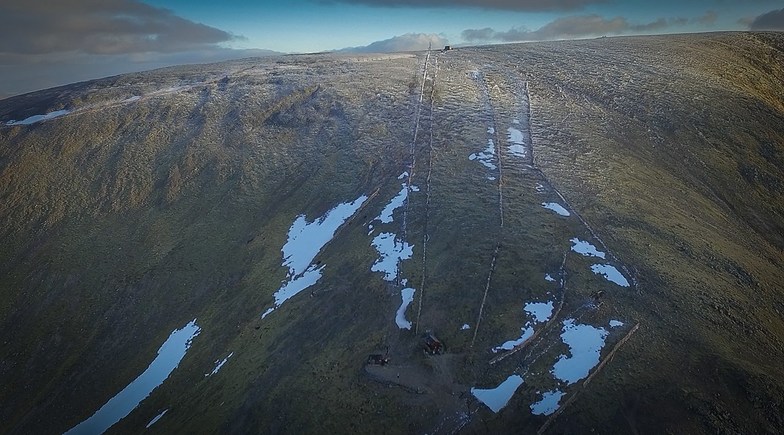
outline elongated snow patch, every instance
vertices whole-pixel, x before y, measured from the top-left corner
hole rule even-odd
[[[393,222],[393,212],[404,204],[407,198],[408,194],[408,188],[404,183],[400,191],[385,207],[377,218],[380,222],[385,223],[389,223]]]
[[[287,279],[283,281],[281,287],[274,294],[275,302],[274,306],[265,311],[261,316],[264,318],[278,308],[287,300],[316,283],[320,278],[325,265],[312,264],[314,259],[327,243],[332,240],[337,230],[352,216],[356,213],[368,197],[364,195],[351,202],[339,204],[319,218],[309,223],[303,214],[296,218],[288,232],[288,239],[282,250],[284,267],[288,267]]]
[[[502,344],[491,349],[494,354],[502,350],[512,350],[517,346],[521,344],[531,337],[535,331],[533,327],[536,323],[540,323],[547,322],[552,315],[553,309],[553,301],[546,302],[533,302],[525,304],[524,309],[528,316],[531,320],[527,321],[521,329],[521,334],[519,338],[507,341]]]
[[[526,156],[526,152],[524,140],[523,135],[521,131],[515,128],[510,127],[508,130],[508,150],[510,154],[516,157],[525,158]]]
[[[405,313],[409,305],[413,300],[415,289],[411,288],[403,288],[401,291],[402,302],[396,313],[396,322],[397,326],[401,329],[406,329],[410,330],[413,324],[405,318]]]
[[[471,392],[476,398],[487,406],[491,410],[496,413],[505,407],[515,392],[523,382],[523,378],[518,375],[511,375],[496,388],[486,389],[472,388]]]
[[[288,239],[282,250],[284,260],[282,265],[289,268],[289,278],[298,275],[305,271],[319,252],[333,237],[338,228],[346,222],[363,204],[368,198],[363,195],[352,202],[340,204],[327,212],[321,217],[309,223],[304,215],[297,216],[288,233]]]
[[[578,238],[573,238],[569,240],[573,243],[572,251],[576,252],[584,256],[591,256],[600,258],[605,259],[605,253],[597,250],[595,246],[590,243],[586,241],[583,241]]]
[[[596,274],[602,275],[604,277],[608,280],[620,286],[625,287],[629,287],[629,283],[627,280],[614,266],[606,264],[596,264],[591,266],[591,270]]]
[[[494,354],[502,350],[511,350],[522,343],[533,335],[534,331],[532,327],[528,326],[521,329],[521,335],[518,339],[512,340],[507,341],[500,345],[492,348],[491,350]]]
[[[570,212],[564,208],[564,207],[557,203],[549,202],[551,203],[542,203],[542,206],[545,208],[555,212],[556,213],[561,216],[568,217],[570,216]]]
[[[68,110],[57,110],[46,114],[38,115],[34,115],[19,121],[12,120],[7,122],[6,125],[10,126],[19,125],[28,125],[39,122],[52,119],[69,114],[72,111]]]
[[[135,408],[156,388],[163,383],[179,364],[192,344],[193,338],[197,336],[201,330],[194,319],[181,329],[173,331],[159,349],[157,356],[144,372],[119,393],[112,398],[90,417],[73,428],[66,432],[66,434],[99,434],[104,432],[120,420],[128,415]],[[158,420],[154,419],[150,425]]]
[[[211,372],[207,373],[203,376],[208,377],[217,374],[219,371],[228,360],[233,356],[233,352],[231,352],[227,357],[221,360],[219,359],[215,361],[215,366]]]
[[[145,427],[145,429],[148,429],[149,428],[161,419],[168,411],[168,409],[166,409],[152,419],[150,421]]]

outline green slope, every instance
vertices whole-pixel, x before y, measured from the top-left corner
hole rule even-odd
[[[203,331],[170,377],[111,431],[136,433],[164,409],[170,410],[150,430],[165,432],[326,432],[537,431],[548,419],[529,411],[544,391],[559,387],[571,401],[549,427],[552,432],[779,432],[783,429],[784,283],[784,173],[784,37],[774,32],[620,38],[468,48],[432,54],[292,56],[173,68],[94,81],[0,100],[0,122],[68,108],[68,115],[29,125],[0,125],[0,323],[4,331],[0,359],[0,431],[11,433],[61,433],[84,420],[144,371],[169,333],[195,318]],[[261,320],[286,276],[281,250],[292,222],[303,213],[310,222],[363,194],[371,197],[313,260],[324,266],[322,279]],[[641,328],[588,383],[560,384],[548,371],[568,349],[559,337],[562,322],[570,318],[609,331],[601,358],[638,322]],[[418,292],[405,314],[420,332],[432,328],[448,347],[446,356],[423,356],[418,335],[395,325],[402,284],[385,282],[371,267],[378,257],[371,240],[382,231],[393,231],[415,247],[399,273]],[[529,347],[491,366],[491,348],[520,335],[524,303],[563,300],[563,310]],[[592,241],[633,284],[616,286],[589,271],[596,261],[570,251],[572,237]],[[526,379],[501,413],[493,413],[468,390],[496,386],[514,372]],[[405,170],[412,172],[410,198],[387,225],[374,220],[407,181],[397,178]],[[507,149],[507,130],[530,122],[532,143],[523,158]],[[363,368],[367,355],[388,349],[393,361],[387,374]],[[484,148],[493,139],[501,174],[468,157]],[[560,202],[573,213],[566,219],[540,206],[542,202]],[[597,290],[606,291],[599,308],[585,308]],[[232,351],[233,355],[215,376],[203,376]],[[542,279],[562,271],[564,287]],[[607,328],[608,319],[622,319],[624,328]]]

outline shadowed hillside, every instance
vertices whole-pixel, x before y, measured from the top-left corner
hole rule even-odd
[[[101,79],[0,100],[0,327],[0,433],[125,432],[345,433],[563,432],[644,433],[779,433],[784,431],[784,119],[784,36],[780,33],[718,33],[521,44],[390,55],[300,55],[178,67]],[[422,335],[428,330],[444,346],[432,356]],[[108,404],[125,403],[126,410],[110,411]]]

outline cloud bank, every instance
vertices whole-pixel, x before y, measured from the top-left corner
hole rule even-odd
[[[395,36],[389,39],[374,42],[366,46],[345,48],[339,51],[346,52],[369,53],[381,53],[426,50],[430,44],[434,50],[450,44],[448,40],[436,34],[414,33],[408,33],[403,35]]]
[[[716,21],[718,14],[713,11],[708,11],[702,16],[694,18],[661,18],[645,23],[631,23],[624,17],[619,16],[611,18],[607,18],[596,14],[570,16],[558,18],[535,30],[522,27],[518,27],[505,31],[498,31],[492,28],[472,29],[466,29],[461,34],[464,41],[471,42],[488,42],[493,41],[502,42],[535,41],[566,39],[635,33],[646,33],[660,31],[673,26],[690,24],[709,25]]]
[[[553,11],[566,11],[582,9],[586,6],[591,5],[611,3],[611,0],[333,0],[338,3],[358,4],[362,5],[387,7],[473,7],[487,9],[495,9],[534,12]]]
[[[179,17],[170,10],[154,7],[137,0],[1,0],[0,5],[0,27],[3,33],[0,45],[0,98],[80,81],[180,64],[214,62],[245,57],[276,54],[267,50],[237,50],[224,47],[224,43],[242,38],[228,32]]]
[[[784,8],[777,10],[772,10],[753,19],[749,25],[750,30],[773,30],[784,31]]]
[[[92,54],[111,54],[153,52],[171,52],[213,47],[220,43],[231,41],[237,38],[225,31],[179,17],[169,10],[151,6],[136,0],[4,0],[0,10],[0,26],[3,30],[4,37],[0,39],[0,53],[25,54],[41,54],[71,51]]]

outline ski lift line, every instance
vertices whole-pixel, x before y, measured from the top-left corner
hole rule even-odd
[[[537,435],[540,435],[546,432],[547,430],[562,412],[571,404],[576,400],[580,392],[582,392],[590,382],[609,361],[613,358],[615,353],[619,350],[621,346],[627,342],[635,332],[639,329],[640,323],[637,323],[613,348],[602,360],[599,364],[576,391],[571,396],[571,397],[553,413],[537,431]]]
[[[423,71],[419,95],[415,112],[415,119],[413,136],[410,146],[410,165],[407,169],[408,174],[406,182],[406,188],[407,192],[403,209],[403,219],[401,231],[403,240],[407,240],[407,228],[408,214],[410,206],[411,183],[414,173],[416,165],[416,145],[421,117],[421,109],[424,93],[424,89],[427,76],[429,59],[430,59],[430,51],[429,49],[424,60]],[[401,286],[399,273],[395,281],[396,286]],[[398,269],[400,265],[400,260],[398,260]]]
[[[482,82],[487,99],[486,103],[493,127],[494,144],[498,161],[498,184],[499,212],[500,228],[503,229],[504,225],[504,205],[503,188],[504,184],[503,169],[503,149],[501,145],[502,142],[499,135],[499,129],[497,128],[495,108],[490,100],[489,87],[486,77],[483,73],[482,76]]]
[[[422,276],[419,291],[419,297],[417,313],[415,324],[415,333],[418,333],[425,289],[426,277],[427,243],[429,239],[428,232],[429,211],[430,207],[433,152],[434,111],[433,109],[434,103],[434,95],[438,74],[438,58],[436,55],[434,63],[434,71],[430,95],[430,117],[429,140],[428,170],[426,180],[425,196],[426,196],[423,228],[422,257]]]
[[[414,175],[416,164],[416,146],[421,118],[422,103],[424,95],[424,91],[428,70],[428,66],[430,58],[430,50],[428,50],[424,64],[420,90],[416,111],[414,130],[410,148],[410,155],[411,161],[410,166],[408,169],[408,174],[406,186],[407,192],[403,214],[402,234],[405,241],[407,234],[407,219],[408,215],[411,189],[411,181]]]
[[[470,347],[473,348],[480,325],[482,317],[483,311],[490,286],[493,273],[494,273],[496,262],[498,255],[500,244],[501,243],[497,243],[491,260],[490,268],[486,282],[486,286],[480,307]]]

